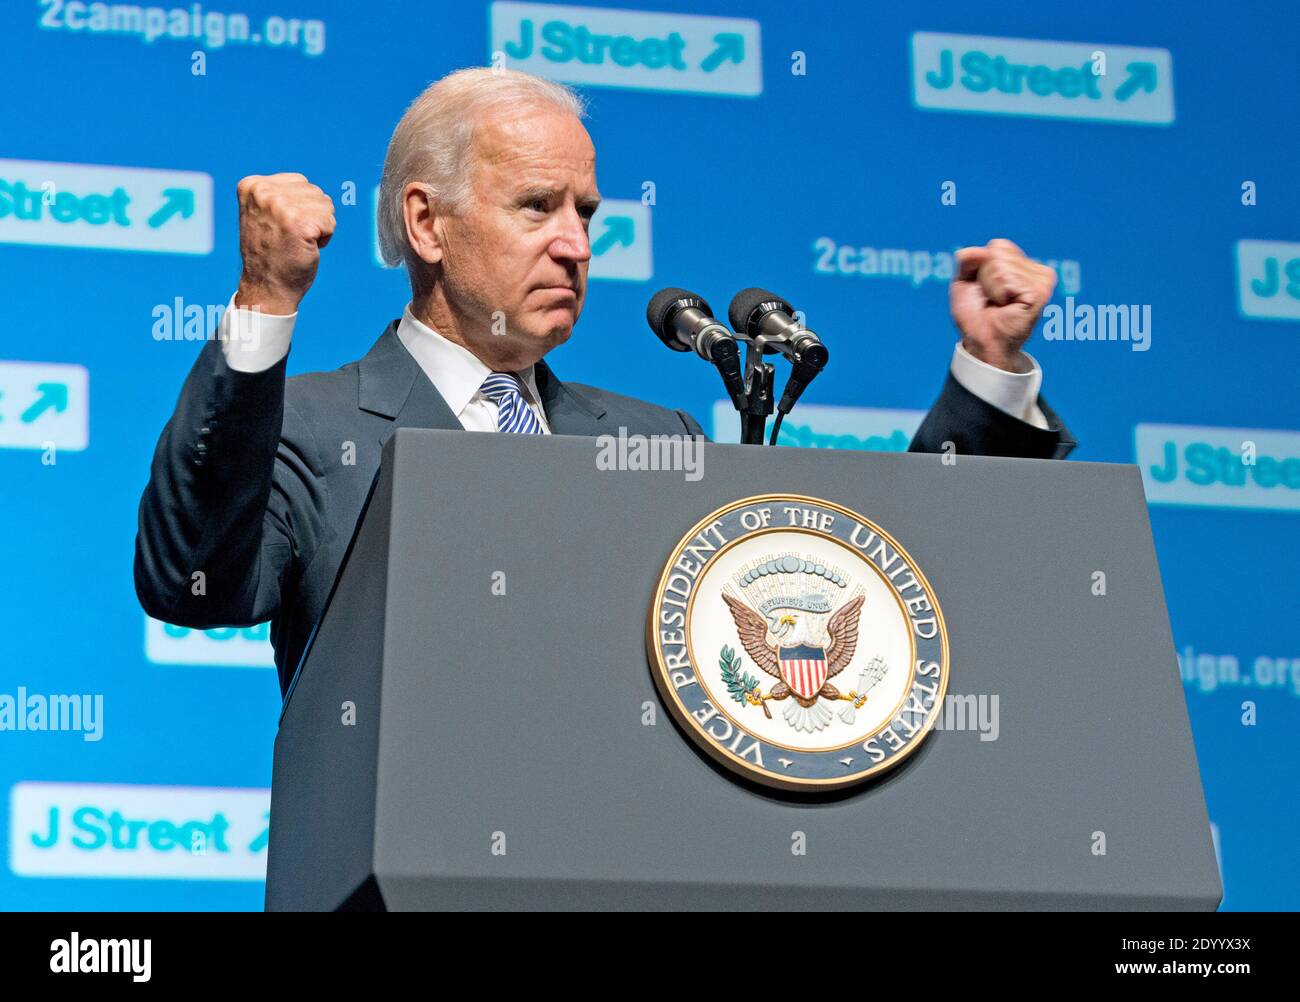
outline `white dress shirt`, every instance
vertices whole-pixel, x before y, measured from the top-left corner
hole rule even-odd
[[[481,386],[493,371],[466,348],[444,337],[414,317],[408,304],[397,330],[397,335],[467,431],[497,431],[499,405],[482,394]],[[523,384],[522,397],[539,420],[544,434],[551,434],[535,381],[533,365],[515,372]]]
[[[482,384],[492,370],[464,347],[449,340],[413,316],[408,303],[396,334],[467,431],[496,431],[498,406],[481,393]],[[1037,402],[1043,376],[1037,361],[1027,355],[1032,368],[1026,373],[1012,373],[978,360],[958,343],[952,356],[951,374],[965,389],[1001,411],[1044,430],[1049,426]],[[219,335],[227,364],[238,372],[261,372],[287,356],[297,314],[273,315],[235,307],[233,296],[220,324]],[[534,366],[516,372],[523,384],[523,395],[547,435],[551,433],[534,378]]]
[[[1026,353],[1032,368],[1026,373],[1013,373],[988,364],[974,357],[958,341],[951,364],[951,374],[964,388],[994,407],[1040,429],[1047,430],[1048,423],[1037,402],[1042,380],[1042,370],[1036,361]]]

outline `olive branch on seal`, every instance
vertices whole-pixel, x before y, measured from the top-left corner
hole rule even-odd
[[[721,650],[719,662],[722,679],[733,699],[743,705],[752,702],[747,697],[759,688],[759,680],[741,671],[742,659],[731,647],[724,645]]]

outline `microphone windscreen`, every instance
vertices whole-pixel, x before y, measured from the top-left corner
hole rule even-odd
[[[676,350],[686,351],[690,349],[681,344],[673,333],[667,329],[667,323],[672,312],[677,309],[692,306],[712,317],[712,310],[703,298],[685,289],[672,287],[661,290],[652,297],[648,304],[646,316],[648,324],[654,333],[668,346]]]
[[[761,305],[769,304],[793,316],[794,308],[782,298],[767,290],[759,288],[747,288],[733,296],[728,312],[728,316],[733,330],[742,333],[756,333],[746,329]]]

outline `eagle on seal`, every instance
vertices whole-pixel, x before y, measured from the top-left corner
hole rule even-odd
[[[784,714],[793,725],[812,724],[807,729],[819,729],[829,721],[829,715],[809,713],[820,698],[849,701],[859,708],[866,697],[853,692],[842,694],[829,680],[839,674],[851,661],[857,646],[860,614],[865,595],[858,595],[833,613],[828,622],[822,644],[815,644],[806,627],[787,614],[780,622],[797,629],[790,638],[797,644],[768,642],[768,624],[763,616],[740,599],[724,592],[722,597],[730,610],[743,646],[755,665],[778,681],[766,696],[757,691],[749,695],[750,703],[763,706],[764,712],[771,716],[764,703],[792,698],[803,712]],[[809,675],[806,670],[796,674],[794,666],[806,667],[809,663],[816,666],[813,686],[808,684]]]

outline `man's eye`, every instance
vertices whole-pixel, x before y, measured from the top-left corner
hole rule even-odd
[[[543,212],[547,210],[547,204],[545,200],[540,198],[529,201],[527,206],[528,208],[536,211]]]

